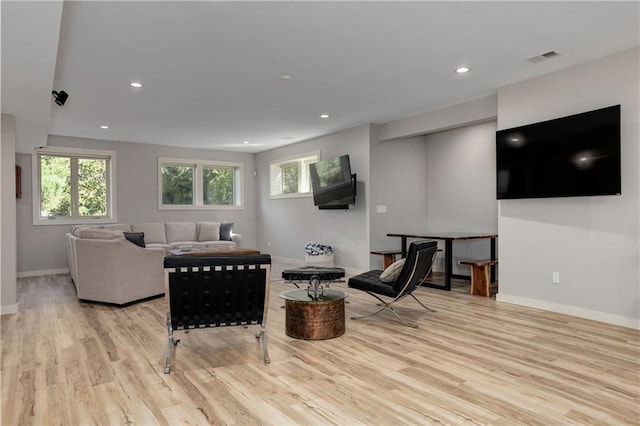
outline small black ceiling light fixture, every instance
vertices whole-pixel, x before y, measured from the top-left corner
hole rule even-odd
[[[63,106],[68,98],[69,95],[64,91],[52,91],[52,95],[55,100],[55,103],[60,106]]]

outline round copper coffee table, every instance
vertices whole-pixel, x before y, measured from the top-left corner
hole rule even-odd
[[[307,289],[295,289],[284,292],[279,295],[285,302],[285,326],[287,336],[300,339],[313,340],[329,339],[341,336],[345,331],[345,311],[344,302],[347,294],[341,291],[325,288],[321,293],[315,294]]]

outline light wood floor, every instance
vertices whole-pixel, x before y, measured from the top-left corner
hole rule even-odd
[[[181,341],[176,350],[170,375],[163,374],[166,339],[164,298],[124,308],[78,303],[73,285],[65,274],[18,280],[18,313],[1,318],[1,425],[160,424],[186,425],[221,424],[336,424],[340,425],[443,424],[546,425],[569,424],[640,425],[640,390],[639,331],[511,305],[462,293],[422,288],[417,290],[418,297],[439,312],[430,314],[412,300],[403,301],[397,311],[420,324],[419,330],[406,327],[387,312],[358,322],[347,319],[347,332],[340,338],[322,341],[295,340],[284,335],[284,314],[278,294],[291,286],[280,279],[281,268],[274,264],[268,324],[271,365],[263,363],[260,343],[253,337],[258,328],[235,327],[175,333]],[[372,312],[374,299],[351,290],[346,316]],[[347,288],[345,282],[332,285],[333,289]]]

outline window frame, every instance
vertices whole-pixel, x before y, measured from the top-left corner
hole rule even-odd
[[[313,196],[313,194],[310,177],[307,170],[307,179],[309,186],[309,191],[307,192],[284,193],[280,194],[273,194],[272,190],[274,186],[274,177],[272,173],[273,166],[277,166],[281,169],[285,166],[289,166],[295,163],[298,165],[298,189],[300,188],[300,184],[303,180],[301,165],[305,164],[307,165],[315,162],[320,161],[320,151],[319,150],[273,160],[269,162],[269,199],[279,199],[302,198],[309,198]],[[305,163],[305,160],[315,156],[315,160]]]
[[[240,210],[244,209],[244,164],[239,162],[218,161],[208,160],[199,160],[179,158],[157,157],[157,200],[158,210]],[[194,173],[193,204],[163,204],[162,172],[163,166],[189,166],[194,167]],[[222,204],[204,204],[204,195],[203,168],[230,168],[234,170],[234,192],[233,199],[234,203],[230,205]]]
[[[90,224],[117,223],[116,204],[116,151],[75,148],[70,147],[47,146],[35,148],[32,157],[32,217],[34,226],[49,225]],[[72,211],[72,216],[66,217],[41,217],[41,180],[40,155],[49,156],[57,156],[70,158],[73,165],[73,158],[107,159],[107,215],[99,217],[84,217],[73,215],[77,212]],[[72,192],[72,200],[78,200],[78,168],[72,166],[71,170]],[[76,204],[73,210],[78,209]]]

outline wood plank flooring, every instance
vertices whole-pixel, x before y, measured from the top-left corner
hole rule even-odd
[[[277,295],[293,286],[280,280],[283,265],[274,265],[268,321],[270,365],[263,364],[261,345],[254,335],[258,327],[235,327],[174,333],[181,340],[174,354],[171,375],[162,374],[167,339],[164,298],[122,308],[78,302],[73,285],[66,274],[20,279],[18,286],[18,313],[1,317],[1,425],[167,424],[172,425],[234,424],[375,425],[404,424],[557,425],[561,424],[640,425],[640,344],[639,331],[497,302],[493,298],[473,297],[461,291],[446,292],[425,288],[417,289],[417,297],[439,312],[429,313],[412,300],[403,301],[397,309],[402,316],[421,325],[419,329],[408,328],[387,312],[358,322],[347,319],[346,333],[339,338],[321,341],[296,340],[285,336],[283,301]],[[371,296],[348,289],[347,316],[368,314],[376,308]],[[346,289],[346,283],[335,283],[331,288]]]

